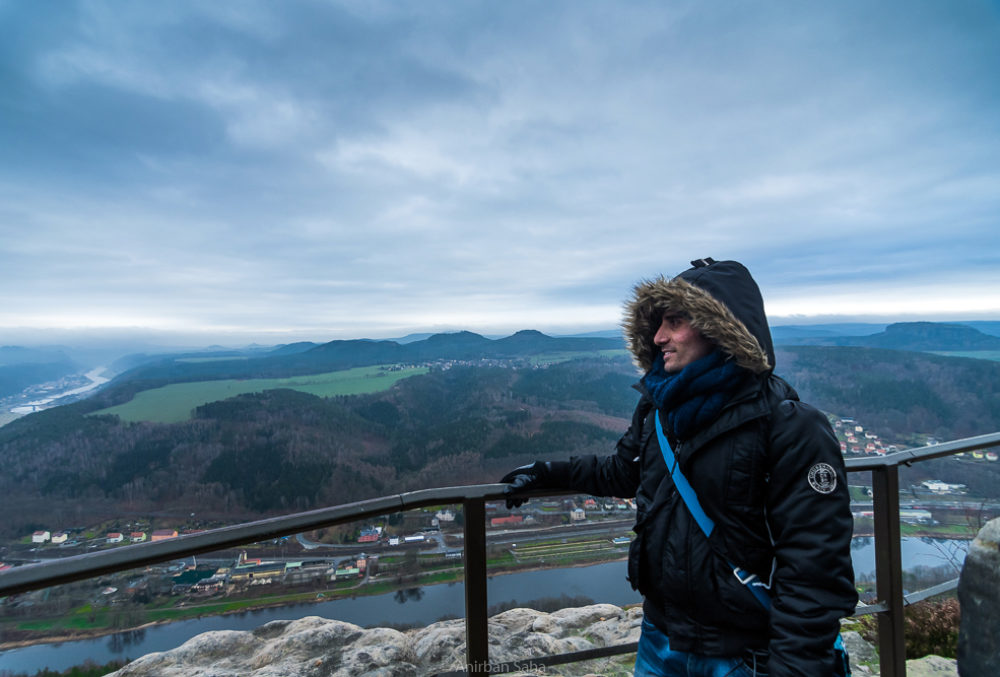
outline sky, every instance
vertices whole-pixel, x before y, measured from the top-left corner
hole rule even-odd
[[[1000,4],[995,1],[695,2],[286,0],[187,2],[0,0],[0,345],[79,331],[139,331],[217,341],[286,342],[462,330],[498,335],[528,328],[559,334],[616,328],[631,288],[642,279],[682,272],[695,257],[745,262],[760,284],[772,322],[1000,319]]]

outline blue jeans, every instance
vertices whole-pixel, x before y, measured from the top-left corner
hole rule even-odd
[[[753,658],[748,655],[750,662],[745,661],[743,656],[729,657],[714,657],[672,650],[669,646],[669,638],[645,619],[642,624],[634,672],[635,677],[766,677],[767,673],[753,667]]]

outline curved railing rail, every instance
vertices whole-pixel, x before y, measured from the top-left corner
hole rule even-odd
[[[176,559],[402,511],[445,504],[461,504],[463,509],[467,671],[446,674],[492,674],[521,668],[520,663],[549,666],[634,652],[637,644],[631,643],[574,653],[509,661],[501,666],[490,663],[488,649],[485,502],[503,498],[503,484],[489,484],[421,490],[247,523],[107,551],[91,553],[15,568],[0,573],[0,596],[20,593]],[[878,619],[880,665],[882,677],[905,677],[905,650],[903,634],[903,609],[906,604],[953,589],[958,579],[903,597],[899,509],[899,465],[1000,445],[1000,432],[931,446],[897,452],[882,457],[846,459],[848,472],[872,471],[877,604],[859,607],[857,614],[875,613]],[[525,496],[565,494],[573,492],[532,492]]]

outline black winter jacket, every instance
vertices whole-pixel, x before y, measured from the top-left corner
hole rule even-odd
[[[629,580],[643,595],[645,616],[669,636],[674,649],[710,655],[738,655],[748,648],[769,649],[769,675],[815,677],[828,674],[833,663],[831,650],[841,617],[852,614],[857,600],[850,557],[852,525],[845,471],[838,443],[823,414],[799,401],[793,390],[778,377],[755,378],[712,424],[687,442],[670,441],[704,510],[717,524],[709,543],[673,486],[655,434],[651,401],[644,394],[614,455],[579,457],[553,467],[573,488],[593,494],[637,498],[637,520],[629,560]],[[727,559],[771,582],[773,608],[767,613],[725,563]],[[830,465],[836,473],[836,485],[830,493],[821,493],[810,484],[809,473],[822,464]]]
[[[637,287],[625,330],[638,365],[646,372],[659,349],[651,344],[654,328],[665,310],[685,312],[694,326],[748,371],[746,381],[714,420],[686,440],[670,440],[683,472],[715,526],[711,539],[706,538],[674,488],[655,433],[653,403],[643,388],[629,428],[617,444],[617,453],[605,457],[585,456],[550,465],[559,485],[587,493],[637,499],[637,519],[629,559],[629,580],[643,594],[645,617],[669,636],[672,648],[708,655],[735,656],[749,649],[768,649],[770,676],[824,677],[833,670],[832,646],[842,617],[852,614],[857,601],[850,552],[852,524],[845,469],[838,442],[824,414],[801,402],[789,384],[772,374],[773,350],[757,286],[739,263],[708,261],[672,280],[657,279]],[[772,609],[766,612],[726,564],[726,559],[753,572],[771,585]]]

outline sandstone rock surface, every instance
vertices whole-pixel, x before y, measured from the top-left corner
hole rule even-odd
[[[252,631],[219,631],[204,633],[169,651],[146,655],[112,674],[116,677],[413,677],[465,668],[465,633],[463,620],[443,621],[424,628],[402,632],[385,628],[364,629],[356,625],[312,616],[292,621],[274,621]],[[512,609],[489,619],[490,658],[496,663],[564,653],[638,640],[642,616],[640,608],[625,610],[613,605],[600,604],[545,613],[527,609]],[[604,660],[597,674],[631,674],[631,661],[621,658]],[[546,675],[595,673],[592,665],[561,673],[556,665],[544,671]]]
[[[274,621],[251,631],[218,631],[205,633],[172,650],[146,655],[112,674],[116,677],[420,677],[465,668],[465,632],[463,620],[445,621],[405,632],[387,628],[366,629],[349,623],[312,616],[292,621]],[[641,608],[623,609],[612,605],[598,604],[546,613],[524,608],[507,611],[489,619],[490,656],[494,663],[528,662],[528,669],[510,672],[508,677],[583,677],[630,677],[635,654],[566,665],[542,666],[535,658],[638,641],[642,617]],[[875,651],[857,632],[844,632],[845,641],[851,654],[853,671],[856,677],[879,674]],[[907,677],[957,677],[956,660],[932,656],[907,662]],[[874,661],[874,667],[859,664]]]

